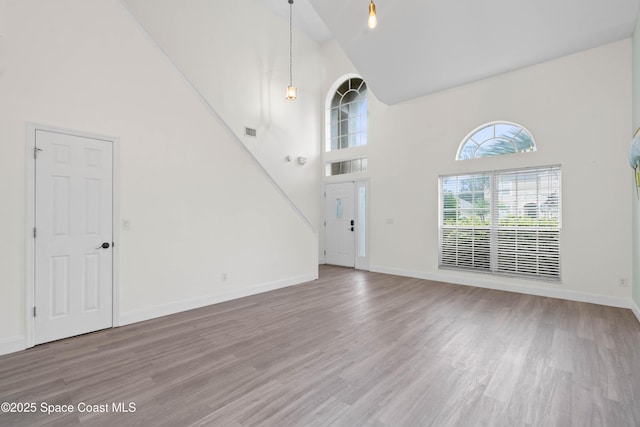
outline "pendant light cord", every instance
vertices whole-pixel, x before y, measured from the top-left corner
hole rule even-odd
[[[290,7],[290,82],[289,86],[293,86],[292,81],[292,30],[292,10],[293,0],[288,0]]]

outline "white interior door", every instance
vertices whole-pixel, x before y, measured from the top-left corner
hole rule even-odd
[[[113,208],[113,142],[40,130],[36,130],[35,193],[35,310],[35,344],[46,342],[110,327],[112,326]]]
[[[345,182],[347,183],[327,184],[325,187],[325,220],[326,224],[325,229],[325,262],[329,264],[350,267],[355,267],[355,229],[354,182]]]

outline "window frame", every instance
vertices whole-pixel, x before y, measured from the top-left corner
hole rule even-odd
[[[330,153],[334,153],[354,148],[363,147],[368,146],[368,87],[367,83],[361,76],[354,74],[347,74],[336,81],[329,91],[326,100],[326,131],[325,152]],[[333,105],[334,98],[339,95],[343,98],[348,92],[357,92],[359,96],[363,94],[364,113],[357,115],[357,117],[349,117],[340,120],[335,124],[338,129],[337,135],[334,139],[333,125],[334,127],[333,116],[333,111],[338,107],[342,105],[350,105],[355,103],[352,101],[344,104],[339,103],[337,107]],[[345,121],[348,124],[352,121],[362,120],[364,117],[364,129],[357,132],[349,132],[348,127],[346,134],[342,135],[342,125]],[[352,135],[356,135],[356,139],[365,142],[355,145],[348,145],[345,147],[332,148],[332,142],[337,139],[339,142],[343,137],[348,139]],[[337,91],[347,82],[349,82],[349,90],[341,94]],[[361,81],[357,88],[351,88],[351,80],[357,79]],[[364,85],[364,91],[360,90]]]
[[[367,172],[368,168],[368,156],[359,156],[359,157],[329,161],[325,162],[325,178],[333,177],[337,176],[353,174],[361,174]],[[334,173],[333,172],[334,165],[341,168],[347,165],[345,164],[349,164],[349,171]]]
[[[537,150],[537,145],[532,133],[525,127],[518,123],[502,120],[498,120],[485,123],[475,128],[465,136],[459,145],[456,153],[455,160],[458,161],[472,160],[482,158],[499,157],[499,156],[523,153],[536,152]],[[500,139],[495,133],[496,126],[500,125],[517,127],[521,130],[517,134],[511,137],[509,141],[504,141],[510,143],[518,135],[522,133],[527,135],[531,142],[531,148],[523,151],[517,151],[488,156],[477,156],[475,155],[481,147],[489,141]],[[491,138],[485,139],[480,143],[472,138],[481,131],[490,127],[494,127],[494,136]],[[474,142],[477,146],[474,151],[474,156],[469,158],[460,158],[469,141]]]
[[[494,275],[507,276],[558,283],[562,282],[561,260],[562,232],[562,170],[561,165],[542,166],[442,175],[438,177],[439,201],[438,236],[438,268],[445,269],[480,272]],[[540,191],[536,183],[536,201],[545,196],[549,201],[549,195],[556,194],[555,205],[557,222],[556,226],[544,225],[544,220],[538,216],[542,205],[537,204],[535,219],[538,225],[526,225],[528,203],[522,205],[523,214],[516,217],[516,223],[511,225],[501,224],[499,212],[501,208],[499,203],[500,195],[498,184],[500,178],[510,175],[519,176],[536,172],[538,182],[544,174],[549,172],[557,174],[554,179],[558,182],[551,187],[557,192],[544,193]],[[476,220],[472,219],[471,224],[459,225],[459,211],[463,209],[457,205],[460,196],[456,196],[456,224],[445,224],[446,211],[444,181],[449,178],[481,177],[485,176],[489,178],[488,192],[489,196],[489,225],[475,224]],[[534,264],[536,268],[537,274],[522,272]],[[531,249],[531,235],[536,235],[535,250]],[[488,231],[489,252],[483,245]],[[504,239],[506,231],[517,237]],[[445,238],[450,240],[455,238],[455,242],[445,246]],[[464,237],[466,241],[460,245],[461,232],[465,232]],[[447,261],[447,257],[452,257],[455,250],[455,262]],[[500,256],[507,259],[507,263],[501,265]],[[526,254],[537,261],[533,264],[531,259],[523,258]],[[515,260],[509,264],[507,256],[512,256]],[[522,243],[518,243],[518,236],[522,236]],[[464,256],[460,262],[461,247]],[[521,258],[522,267],[518,267],[518,262]],[[455,210],[448,207],[449,214]],[[542,262],[541,259],[546,259],[548,263]],[[509,244],[514,247],[509,251]],[[506,250],[500,251],[501,245]],[[480,191],[476,188],[470,192]],[[460,188],[456,181],[456,189]],[[475,209],[467,206],[467,210]],[[513,264],[514,268],[508,269]]]

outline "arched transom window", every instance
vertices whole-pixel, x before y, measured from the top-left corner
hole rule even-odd
[[[522,126],[514,123],[506,122],[493,122],[484,125],[471,132],[461,143],[457,155],[456,160],[463,160],[525,152],[531,152],[536,151],[536,146],[533,138],[530,133]]]
[[[330,109],[330,144],[326,151],[330,151],[365,145],[367,144],[367,87],[365,82],[360,78],[356,77],[352,77],[345,80],[337,89],[332,97]]]

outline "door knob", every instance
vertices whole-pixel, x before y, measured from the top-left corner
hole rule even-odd
[[[110,246],[111,245],[107,242],[105,242],[100,246],[95,249],[108,249]]]

